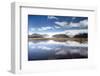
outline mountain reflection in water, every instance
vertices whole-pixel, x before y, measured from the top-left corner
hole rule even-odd
[[[29,40],[28,45],[28,59],[29,61],[36,60],[46,60],[61,59],[77,59],[84,58],[88,58],[88,51],[87,42],[82,43],[74,41],[62,41],[48,40]]]

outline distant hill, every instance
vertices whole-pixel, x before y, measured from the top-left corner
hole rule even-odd
[[[81,33],[76,35],[72,38],[88,38],[88,34],[86,33]]]
[[[65,34],[56,34],[52,36],[55,38],[68,38],[70,37]]]
[[[39,34],[35,33],[31,35],[28,35],[29,38],[46,38],[50,35],[44,34]],[[53,37],[51,38],[70,38],[68,35],[64,34],[56,34],[51,36]],[[88,34],[86,33],[80,33],[76,35],[72,38],[88,38]]]
[[[30,38],[43,38],[47,35],[46,34],[44,35],[33,33],[35,34],[29,35],[27,36]]]

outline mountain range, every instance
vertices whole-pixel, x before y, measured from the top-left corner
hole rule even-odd
[[[31,35],[28,35],[29,38],[49,38],[49,35],[47,34],[39,34],[35,33]],[[65,34],[55,34],[51,36],[53,37],[51,38],[69,38],[71,37]],[[72,37],[75,38],[88,38],[88,34],[86,33],[80,33],[74,36]]]

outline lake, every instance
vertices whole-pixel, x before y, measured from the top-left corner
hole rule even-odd
[[[38,60],[48,60],[63,59],[81,59],[88,58],[88,44],[87,42],[81,43],[74,41],[60,41],[62,42],[51,40],[29,40],[28,45],[28,59],[29,61]]]

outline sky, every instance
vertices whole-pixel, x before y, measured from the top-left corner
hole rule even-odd
[[[70,16],[55,16],[41,15],[28,15],[28,30],[29,34],[28,32],[29,35],[36,33],[43,34],[47,34],[51,35],[55,34],[62,33],[70,35],[74,35],[80,33],[87,33],[88,25],[88,17],[84,17]]]

